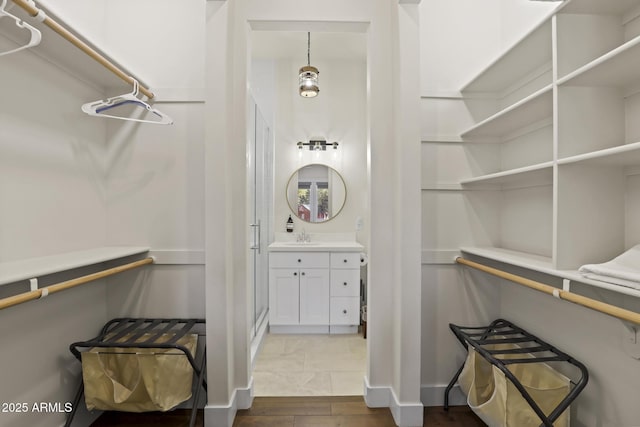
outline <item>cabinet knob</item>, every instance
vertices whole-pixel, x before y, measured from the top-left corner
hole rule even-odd
[[[347,309],[343,310],[343,314],[347,314],[347,310],[345,310]]]
[[[301,275],[304,276],[305,276],[305,272],[302,272]]]
[[[294,276],[297,276],[299,274],[296,272],[294,272]]]
[[[348,262],[347,259],[344,259],[343,262],[346,263]]]
[[[301,263],[301,259],[298,259],[297,262],[300,263]]]
[[[349,284],[346,282],[344,282],[343,285],[346,286]]]

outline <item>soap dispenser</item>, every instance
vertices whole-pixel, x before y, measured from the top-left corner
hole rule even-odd
[[[286,223],[286,231],[290,233],[292,233],[294,229],[294,223],[290,214],[289,217]]]

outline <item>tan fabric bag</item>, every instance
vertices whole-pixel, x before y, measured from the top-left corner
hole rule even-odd
[[[467,396],[468,406],[490,427],[539,427],[542,422],[518,390],[504,374],[501,370],[491,364],[475,351],[473,347],[469,347],[469,352],[463,370],[460,375],[458,383]],[[507,365],[511,371],[546,415],[550,413],[570,391],[570,380],[546,364],[542,363],[521,364]],[[569,427],[569,410],[567,409],[554,423],[554,427]],[[502,344],[501,349],[510,348]],[[511,357],[524,357],[520,355]]]
[[[183,352],[173,349],[111,348],[101,348],[95,347],[81,353],[85,400],[88,409],[111,410],[130,412],[166,411],[191,398],[193,369]],[[185,347],[195,356],[198,335],[192,334],[181,338],[177,343]],[[157,342],[164,342],[171,338],[172,334],[165,334]]]

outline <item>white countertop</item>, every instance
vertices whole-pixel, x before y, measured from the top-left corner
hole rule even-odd
[[[364,246],[354,241],[312,241],[308,243],[291,241],[277,241],[268,246],[269,251],[276,252],[288,251],[299,252],[305,251],[306,252],[338,251],[345,252],[363,252]]]
[[[296,242],[299,233],[275,233],[275,241],[267,247],[269,251],[277,251],[281,252],[288,251],[301,252],[299,251],[314,252],[331,251],[354,252],[360,252],[364,251],[364,246],[357,242],[355,233],[310,233],[306,235],[310,238],[310,242]]]

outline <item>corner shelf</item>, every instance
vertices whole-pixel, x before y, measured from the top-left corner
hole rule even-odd
[[[640,142],[633,143],[596,151],[574,156],[558,159],[558,165],[580,163],[598,165],[625,166],[631,166],[640,165]]]
[[[556,271],[553,267],[552,258],[539,255],[526,253],[497,247],[461,247],[460,250],[467,253],[489,259],[549,274],[552,274]]]
[[[544,163],[481,176],[469,179],[461,180],[460,184],[465,188],[489,185],[494,185],[502,187],[506,187],[522,186],[523,182],[526,186],[543,185],[551,185],[553,181],[553,161]]]
[[[506,51],[483,71],[462,88],[462,92],[488,92],[498,94],[503,94],[524,81],[530,80],[536,77],[531,74],[531,70],[538,70],[538,74],[548,71],[550,77],[552,52],[552,36],[550,20],[546,20],[527,34],[512,48]],[[551,83],[551,77],[547,83]]]
[[[640,68],[640,36],[633,39],[614,49],[567,75],[558,81],[558,85],[571,86],[595,86],[628,87],[640,81],[640,77],[637,72]]]
[[[118,259],[134,255],[143,254],[149,251],[149,247],[113,246],[108,246],[47,256],[0,263],[0,285],[4,285],[69,270]]]
[[[615,15],[620,14],[632,8],[638,4],[635,0],[572,0],[561,6],[557,13],[570,14],[604,14]]]
[[[552,86],[548,85],[534,93],[475,125],[460,135],[464,139],[482,139],[492,138],[499,139],[515,132],[529,126],[533,126],[551,117],[553,110],[553,95]]]

